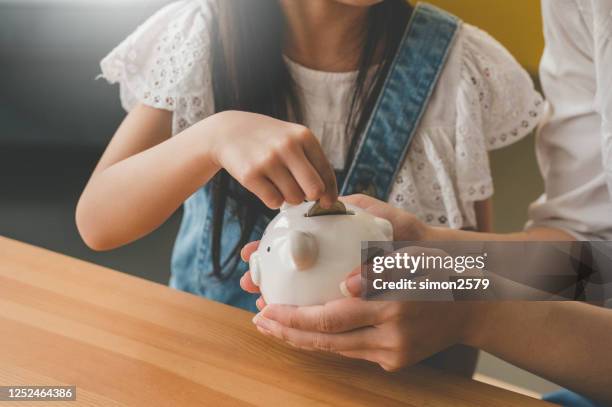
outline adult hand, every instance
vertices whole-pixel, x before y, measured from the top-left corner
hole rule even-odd
[[[337,353],[347,357],[367,360],[378,364],[387,371],[394,371],[418,362],[457,343],[470,344],[477,329],[476,325],[480,319],[476,303],[424,302],[383,302],[367,301],[352,297],[333,301],[319,306],[299,307],[283,305],[266,305],[253,321],[261,333],[274,337],[300,349],[315,350]],[[359,271],[355,270],[347,279],[346,287],[351,295],[359,295],[361,287]]]
[[[366,195],[360,194],[340,197],[342,202],[354,205],[375,216],[386,219],[393,225],[394,235],[394,240],[399,241],[411,241],[428,240],[428,235],[430,232],[430,228],[411,213],[395,207],[387,203]]]
[[[254,318],[254,322],[261,333],[275,337],[295,347],[307,350],[316,350],[337,353],[347,357],[367,360],[378,364],[387,371],[395,371],[418,362],[457,343],[465,343],[471,305],[464,303],[454,303],[432,302],[428,303],[408,302],[368,302],[355,298],[348,298],[330,302],[322,306],[300,307],[277,305],[268,305]]]
[[[266,305],[262,297],[256,302],[261,312],[254,317],[253,321],[261,333],[275,337],[301,349],[326,351],[340,354],[347,357],[368,360],[378,364],[386,370],[393,371],[418,362],[456,343],[470,343],[473,332],[477,332],[474,326],[478,321],[475,303],[422,302],[385,302],[365,301],[358,298],[361,289],[360,270],[356,269],[348,276],[343,285],[343,290],[349,298],[332,301],[320,306],[300,307],[284,305]],[[415,216],[376,199],[363,195],[353,195],[341,198],[342,201],[359,207],[376,216],[385,218],[394,225],[394,240],[419,240],[424,238],[427,228]],[[241,287],[249,292],[257,293],[260,289],[252,282],[249,271],[241,278]],[[243,248],[242,257],[247,261],[259,242],[253,242]]]

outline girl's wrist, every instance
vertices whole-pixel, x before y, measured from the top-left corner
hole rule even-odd
[[[216,113],[202,120],[192,127],[194,131],[197,142],[202,158],[210,162],[219,170],[223,167],[219,159],[219,140],[228,140],[226,132],[227,115],[231,112],[219,112],[221,113]]]

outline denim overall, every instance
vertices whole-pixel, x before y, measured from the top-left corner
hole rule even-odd
[[[460,22],[456,17],[425,3],[420,3],[414,9],[368,124],[362,136],[356,141],[354,158],[346,174],[338,174],[341,195],[363,192],[383,200],[387,199],[397,172],[400,167],[444,65],[449,51],[452,47]],[[213,221],[212,188],[210,182],[196,192],[185,202],[183,219],[174,248],[172,263],[171,287],[248,310],[256,311],[255,302],[257,296],[243,292],[239,286],[239,279],[247,269],[247,263],[228,261],[229,266],[222,270],[224,275],[231,273],[231,277],[223,281],[212,275],[211,229]],[[228,197],[224,216],[221,249],[222,264],[226,261],[240,237],[240,224],[235,214],[240,204],[238,199]],[[270,219],[263,215],[257,220],[249,241],[260,239]],[[233,180],[230,189],[238,196],[244,189]]]

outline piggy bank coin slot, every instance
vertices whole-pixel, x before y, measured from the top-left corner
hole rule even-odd
[[[306,214],[303,215],[306,217],[311,217],[333,215],[354,215],[354,212],[346,209],[345,205],[341,201],[337,201],[329,208],[324,208],[320,206],[319,201],[316,201],[310,208]]]

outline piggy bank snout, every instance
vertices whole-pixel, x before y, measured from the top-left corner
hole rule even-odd
[[[301,231],[291,231],[287,240],[287,255],[292,265],[299,271],[303,271],[309,269],[315,264],[318,257],[318,246],[316,238],[313,234]]]

